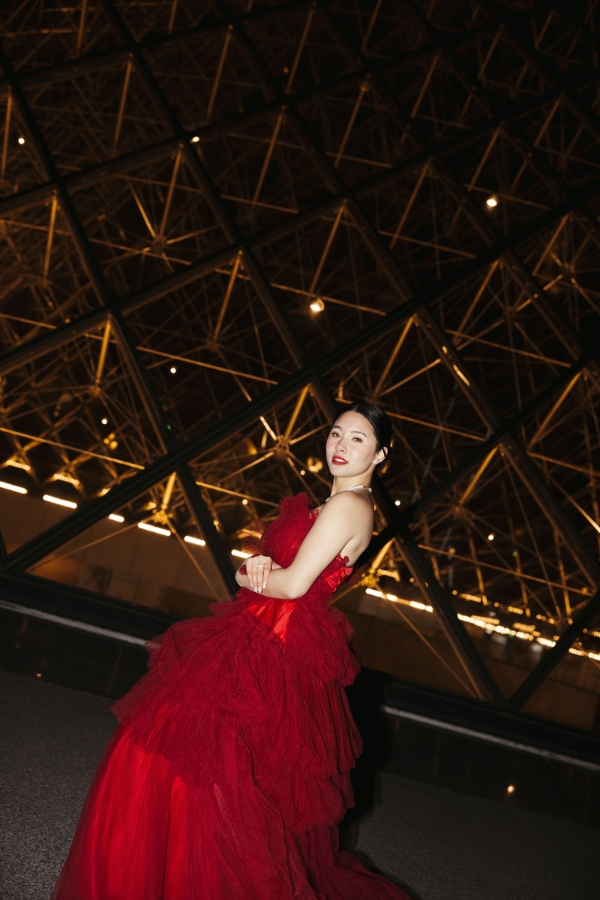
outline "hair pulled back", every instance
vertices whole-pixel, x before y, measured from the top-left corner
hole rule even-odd
[[[385,461],[389,458],[391,448],[392,432],[392,424],[390,419],[385,410],[378,405],[366,402],[358,402],[339,408],[336,418],[347,412],[356,412],[365,418],[371,424],[376,440],[376,450],[384,449],[385,453]]]

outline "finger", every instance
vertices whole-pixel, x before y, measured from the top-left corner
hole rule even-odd
[[[269,578],[271,570],[271,564],[270,562],[263,568],[263,582],[262,587],[263,591],[266,588]]]

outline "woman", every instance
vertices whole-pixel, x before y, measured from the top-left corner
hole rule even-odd
[[[235,603],[215,604],[212,618],[181,621],[149,644],[150,672],[112,708],[120,723],[102,759],[89,792],[69,855],[51,897],[57,900],[408,900],[407,895],[382,877],[369,872],[350,854],[338,852],[337,824],[353,801],[349,775],[362,746],[343,691],[360,669],[348,645],[351,629],[343,614],[327,604],[371,539],[373,520],[370,482],[374,471],[390,450],[391,424],[382,409],[363,403],[351,406],[337,417],[327,439],[326,458],[334,482],[331,495],[320,508],[310,509],[306,493],[281,500],[280,514],[261,538],[260,553],[241,566],[235,578],[240,586]]]

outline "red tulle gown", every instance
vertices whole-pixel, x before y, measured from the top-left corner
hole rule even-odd
[[[338,851],[337,824],[353,801],[349,773],[362,746],[348,707],[344,687],[353,681],[359,667],[348,645],[351,628],[343,615],[328,604],[337,586],[352,573],[346,558],[336,557],[302,598],[282,601],[241,588],[236,601],[215,605],[213,617],[180,621],[149,645],[151,670],[112,708],[120,723],[103,756],[86,800],[71,848],[51,900],[333,900],[409,900],[408,895],[382,877],[369,872],[351,854]],[[260,551],[287,568],[318,514],[310,509],[306,493],[282,500],[279,515],[261,538]]]

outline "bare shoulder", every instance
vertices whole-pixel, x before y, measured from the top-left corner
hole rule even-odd
[[[373,508],[370,496],[367,492],[340,491],[336,494],[325,504],[321,508],[320,516],[330,519],[349,516],[354,519],[364,519],[365,515],[372,519],[373,512]]]

